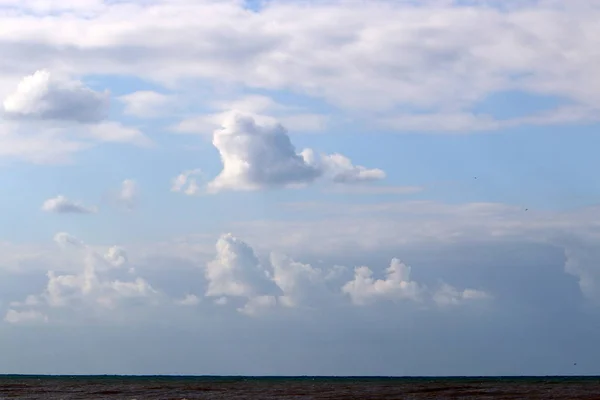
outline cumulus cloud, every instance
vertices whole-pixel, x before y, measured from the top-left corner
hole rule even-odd
[[[348,282],[342,287],[342,291],[350,297],[355,305],[365,305],[383,299],[397,301],[407,300],[416,302],[431,301],[440,306],[457,305],[467,301],[485,300],[491,297],[487,292],[474,289],[465,289],[461,291],[444,282],[437,291],[433,291],[411,279],[411,267],[394,258],[387,269],[385,279],[373,279],[373,271],[367,266],[356,267],[354,279]]]
[[[104,254],[104,259],[110,264],[115,267],[119,267],[123,265],[127,262],[127,252],[122,247],[116,246],[111,246],[107,251],[105,255]]]
[[[491,298],[486,292],[468,288],[461,291],[445,283],[435,292],[411,279],[411,268],[394,257],[391,262],[384,279],[374,279],[372,270],[367,265],[355,268],[353,280],[343,281],[347,268],[339,266],[325,269],[296,261],[286,255],[271,252],[268,264],[261,263],[251,246],[230,234],[225,234],[217,241],[217,257],[206,266],[205,275],[209,285],[205,296],[225,298],[230,297],[246,299],[244,305],[238,308],[239,312],[249,315],[255,315],[276,307],[301,308],[319,307],[339,301],[338,294],[348,296],[354,305],[366,305],[382,300],[401,300],[443,306],[451,304],[456,305],[469,301],[481,300]]]
[[[127,261],[127,256],[125,250],[117,246],[110,247],[103,255],[84,243],[79,239],[66,233],[62,232],[56,234],[54,240],[62,247],[71,246],[80,252],[75,256],[79,257],[79,268],[73,273],[60,273],[53,270],[48,271],[46,287],[41,293],[27,296],[24,302],[11,302],[12,309],[7,312],[5,319],[9,322],[16,322],[20,319],[39,319],[43,317],[45,321],[52,318],[47,316],[52,309],[62,309],[79,310],[83,308],[88,310],[99,309],[114,309],[120,304],[133,301],[142,301],[148,305],[159,300],[160,293],[156,290],[144,279],[138,276],[128,281],[111,278],[110,273],[111,268],[123,266]]]
[[[275,287],[271,281],[271,274],[269,270],[262,266],[252,248],[246,243],[230,234],[225,234],[220,237],[216,245],[217,257],[206,265],[205,274],[208,284],[206,296],[214,297],[227,296],[251,298],[262,293],[272,291]]]
[[[55,197],[48,199],[44,202],[42,206],[42,210],[46,212],[51,212],[61,214],[66,214],[70,213],[79,214],[90,214],[98,212],[96,207],[89,207],[85,206],[80,203],[72,201],[62,195],[59,195]]]
[[[185,171],[180,174],[172,180],[171,191],[176,192],[181,192],[187,195],[194,195],[200,193],[202,189],[197,181],[197,177],[201,177],[202,173],[200,169],[194,169]]]
[[[31,75],[24,77],[17,87],[15,92],[6,97],[3,103],[3,113],[10,118],[41,120],[62,120],[82,122],[97,122],[106,118],[108,112],[109,96],[107,92],[99,93],[85,86],[82,82],[53,74],[46,70],[40,70]]]
[[[321,177],[327,178],[337,183],[355,183],[382,179],[386,176],[382,170],[353,165],[349,159],[339,154],[327,155],[318,154],[309,148],[298,154],[285,129],[281,124],[255,120],[251,115],[233,114],[224,121],[222,128],[214,132],[213,144],[220,153],[223,169],[215,179],[208,183],[208,190],[214,192],[225,190],[255,190],[263,188],[292,186],[310,183]]]
[[[350,296],[355,304],[364,304],[376,298],[405,299],[419,301],[423,290],[418,283],[410,279],[411,268],[397,259],[393,259],[386,271],[386,279],[372,279],[373,272],[369,267],[363,266],[356,268],[354,279],[343,286],[342,291]]]

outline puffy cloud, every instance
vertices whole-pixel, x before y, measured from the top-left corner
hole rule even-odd
[[[109,248],[105,255],[102,255],[78,239],[66,233],[62,232],[55,235],[55,241],[63,247],[72,246],[77,249],[82,257],[78,270],[73,273],[58,273],[54,271],[48,271],[46,286],[42,293],[35,295],[28,295],[24,302],[11,302],[13,308],[27,308],[27,311],[18,311],[37,315],[41,313],[45,316],[44,310],[48,311],[55,308],[81,309],[81,307],[95,307],[113,309],[121,303],[134,300],[141,300],[147,303],[157,301],[161,295],[144,278],[137,277],[130,281],[126,281],[111,278],[109,272],[113,267],[119,267],[125,264],[127,260],[126,252],[121,248],[114,246]],[[10,318],[17,318],[16,314]]]
[[[188,170],[183,172],[173,179],[171,189],[171,191],[176,192],[181,192],[187,195],[195,195],[201,192],[201,188],[197,181],[196,177],[201,177],[202,173],[200,169],[195,169],[193,170]]]
[[[116,246],[111,246],[108,250],[104,256],[104,259],[110,264],[115,267],[119,267],[123,265],[127,262],[127,252],[122,247]]]
[[[59,195],[59,196],[45,200],[42,206],[42,210],[46,212],[50,212],[62,214],[72,213],[79,214],[90,214],[98,212],[96,207],[88,207],[76,202],[70,200],[63,195]]]
[[[131,179],[127,179],[122,182],[120,191],[117,195],[117,201],[122,204],[129,209],[133,209],[138,201],[139,191],[137,183]]]
[[[206,265],[205,274],[208,284],[206,295],[212,297],[227,296],[251,298],[260,294],[271,291],[275,288],[271,281],[270,271],[261,265],[252,248],[244,242],[230,234],[225,234],[220,237],[216,245],[217,254],[215,259]]]
[[[108,112],[109,96],[107,92],[103,93],[96,92],[85,86],[82,82],[55,75],[46,70],[40,70],[22,80],[17,87],[15,92],[8,96],[3,103],[3,109],[5,116],[12,118],[40,120],[62,120],[82,122],[97,122],[105,118]]]
[[[60,232],[55,234],[53,240],[60,246],[64,248],[69,245],[82,249],[87,246],[79,239],[65,232]]]
[[[170,107],[174,100],[172,96],[152,91],[138,91],[119,97],[119,100],[125,105],[124,114],[142,118],[155,118],[164,116],[169,111]]]
[[[435,304],[442,306],[460,304],[466,301],[484,300],[491,297],[487,292],[474,289],[465,289],[461,291],[444,282],[439,289],[433,293],[426,287],[411,279],[411,268],[394,257],[386,271],[386,278],[374,280],[373,271],[367,266],[356,267],[354,279],[348,282],[342,287],[342,291],[349,296],[356,305],[365,305],[381,299],[394,300],[407,300],[421,302],[432,299]]]
[[[381,300],[405,300],[427,304],[436,304],[442,306],[452,304],[457,305],[469,301],[481,300],[491,298],[486,292],[473,289],[465,289],[461,291],[445,283],[435,292],[411,279],[411,268],[394,258],[386,272],[386,278],[374,280],[371,268],[364,266],[355,268],[353,280],[343,281],[347,268],[338,266],[324,269],[296,261],[289,257],[278,253],[271,253],[268,265],[260,262],[252,247],[230,234],[222,235],[217,244],[217,258],[206,265],[205,274],[208,284],[207,297],[220,297],[219,304],[225,305],[227,296],[245,299],[244,305],[238,308],[239,312],[249,315],[257,315],[279,306],[291,308],[311,308],[334,304],[343,299],[340,295],[347,295],[355,305],[365,305]]]
[[[394,258],[386,271],[386,279],[372,279],[373,272],[369,267],[363,266],[356,268],[354,279],[343,286],[342,291],[350,296],[353,302],[360,305],[365,304],[372,300],[380,298],[399,299],[406,299],[416,301],[420,300],[423,289],[419,284],[414,281],[410,280],[410,276],[411,268]]]
[[[324,271],[311,265],[298,262],[285,255],[275,253],[271,253],[270,257],[270,261],[273,268],[273,280],[282,291],[283,295],[279,297],[281,304],[288,307],[309,306],[315,306],[322,305],[324,301],[330,301],[337,288],[333,289],[327,284],[339,276],[339,270]]]
[[[263,188],[299,185],[310,183],[323,176],[339,183],[352,183],[382,179],[385,175],[383,171],[353,165],[348,158],[338,154],[328,156],[316,154],[313,150],[307,149],[298,155],[283,125],[255,120],[251,115],[233,114],[224,121],[222,129],[216,130],[213,137],[213,144],[219,151],[223,165],[223,170],[214,180],[208,183],[208,190],[212,192],[223,190],[254,190]]]
[[[381,180],[385,178],[385,172],[380,169],[369,169],[365,167],[353,165],[350,159],[340,154],[325,155],[317,156],[312,150],[308,149],[303,151],[303,157],[308,163],[317,167],[325,175],[335,183],[344,184],[348,184],[373,181]]]

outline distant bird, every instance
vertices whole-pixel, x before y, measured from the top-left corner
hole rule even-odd
[[[574,363],[574,366],[578,365],[576,364],[578,363]]]
[[[525,211],[528,211],[528,208],[526,208]]]

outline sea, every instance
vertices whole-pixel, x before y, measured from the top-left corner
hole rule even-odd
[[[480,377],[417,378],[365,377],[238,377],[204,376],[199,377],[167,376],[47,376],[5,375],[0,377],[0,399],[36,399],[61,400],[82,399],[175,400],[208,399],[212,400],[247,399],[267,400],[272,399],[341,399],[350,400],[387,399],[542,399],[600,399],[600,377]]]

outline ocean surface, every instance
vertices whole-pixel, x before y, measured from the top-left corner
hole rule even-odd
[[[196,399],[349,399],[499,399],[600,399],[600,377],[540,377],[456,378],[372,378],[342,377],[338,378],[318,377],[184,377],[146,376],[142,377],[122,376],[39,376],[5,375],[0,377],[0,399],[135,399],[139,400]]]

